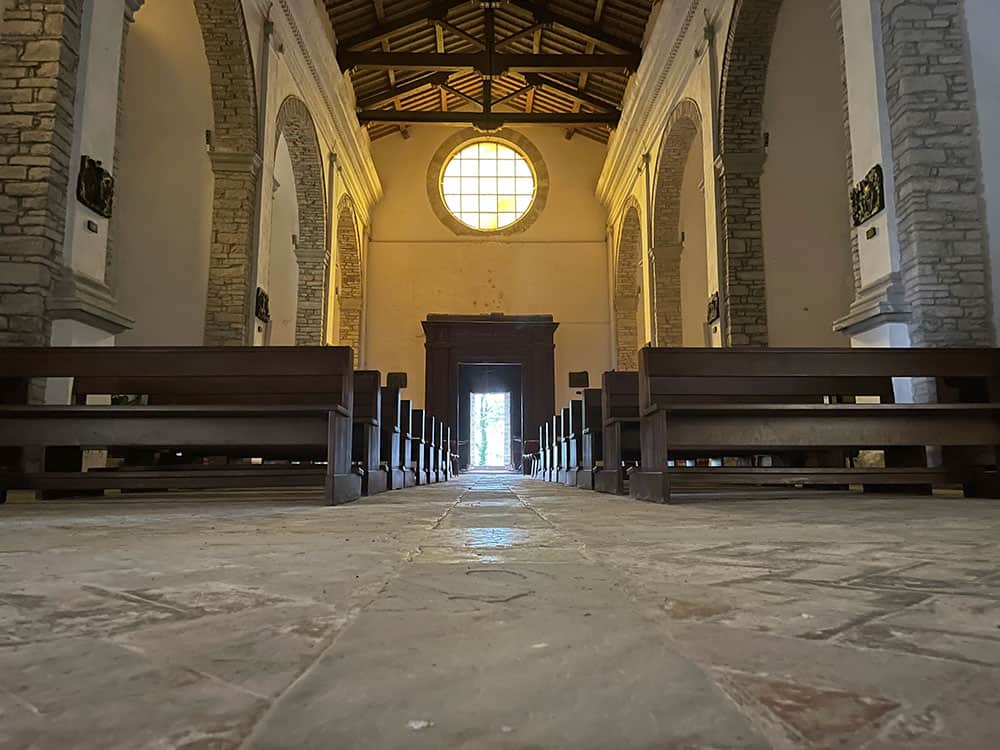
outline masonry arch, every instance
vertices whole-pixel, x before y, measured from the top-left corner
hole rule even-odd
[[[653,204],[653,236],[655,283],[654,305],[656,320],[657,341],[660,346],[677,347],[692,343],[689,335],[686,343],[684,318],[694,316],[696,312],[683,306],[684,290],[682,267],[686,236],[682,226],[682,199],[688,167],[703,168],[701,158],[696,159],[697,164],[691,164],[693,151],[701,146],[702,116],[694,100],[686,99],[679,103],[668,117],[658,159]],[[697,250],[701,266],[706,266],[704,247],[692,248],[691,256]],[[698,295],[707,298],[702,282]],[[705,213],[702,209],[702,225]]]
[[[642,337],[640,333],[644,328],[642,269],[642,234],[640,214],[637,205],[633,202],[626,207],[618,237],[615,267],[615,283],[614,306],[616,341],[616,370],[629,371],[638,369],[638,353]]]
[[[251,302],[250,274],[257,188],[261,165],[259,145],[260,135],[255,77],[246,24],[241,0],[193,0],[200,25],[209,66],[214,115],[210,153],[215,178],[204,337],[205,345],[240,345],[249,343],[249,314]]]
[[[276,123],[277,133],[276,142],[283,137],[290,156],[298,208],[298,233],[295,254],[298,266],[297,305],[295,332],[295,345],[321,345],[326,327],[327,301],[327,282],[329,270],[330,254],[327,238],[326,202],[321,151],[313,119],[305,103],[296,97],[290,95],[280,106]]]
[[[354,203],[349,195],[344,195],[338,206],[337,219],[337,268],[336,293],[338,313],[337,318],[337,340],[339,345],[353,347],[355,367],[359,367],[362,335],[362,319],[364,295],[361,256],[361,245],[357,227],[357,216]]]
[[[852,296],[851,237],[847,199],[846,149],[842,72],[843,42],[826,6],[818,3],[787,3],[782,0],[736,0],[723,63],[720,102],[720,156],[718,165],[723,242],[722,261],[725,281],[726,339],[730,345],[834,345],[847,342],[831,335],[835,318],[846,313]],[[802,277],[799,270],[818,261],[828,272]],[[786,116],[799,98],[795,118]],[[806,112],[800,104],[806,95],[811,105]],[[816,136],[815,127],[824,129],[821,138]]]

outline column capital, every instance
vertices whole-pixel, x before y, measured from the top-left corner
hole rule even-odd
[[[262,167],[262,161],[258,154],[251,152],[241,152],[212,149],[209,154],[213,169],[216,173],[225,172],[232,172],[256,175]]]

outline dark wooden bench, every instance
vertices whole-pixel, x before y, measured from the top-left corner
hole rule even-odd
[[[570,486],[577,486],[579,473],[581,468],[583,431],[582,418],[583,403],[581,399],[574,399],[563,409],[562,418],[563,440],[563,458],[564,466],[562,474],[562,483]]]
[[[17,456],[0,472],[0,498],[10,489],[80,491],[324,485],[329,503],[347,502],[360,496],[361,478],[350,470],[353,394],[352,356],[349,348],[18,348],[0,349],[0,379],[9,384],[49,377],[73,379],[74,400],[82,402],[89,396],[142,395],[145,405],[93,406],[80,403],[64,406],[7,405],[0,408],[0,447],[13,448]],[[173,467],[139,466],[110,471],[48,470],[45,453],[57,449],[143,449],[150,455],[178,452],[200,456],[255,457],[269,456],[307,462],[268,466],[240,465]],[[6,393],[27,392],[25,388],[7,387]]]
[[[401,388],[397,386],[388,385],[381,387],[381,446],[380,455],[387,478],[388,489],[393,490],[403,489],[405,485],[402,446],[402,407]]]
[[[603,433],[601,397],[601,389],[584,389],[580,417],[580,449],[581,453],[580,464],[577,476],[577,486],[583,489],[594,489],[595,473],[603,463]]]
[[[429,484],[430,480],[427,464],[427,446],[425,441],[429,441],[430,419],[423,409],[412,409],[411,441],[412,463],[415,479],[415,484],[421,486]]]
[[[603,465],[594,475],[594,490],[610,494],[624,494],[629,471],[638,464],[640,459],[639,376],[638,372],[621,372],[614,371],[604,373],[602,380],[601,397]]]
[[[669,502],[675,490],[733,485],[838,486],[858,484],[871,488],[924,492],[928,486],[956,482],[964,485],[967,495],[997,496],[996,446],[1000,444],[1000,406],[997,386],[1000,382],[1000,350],[841,349],[695,350],[645,348],[640,355],[641,450],[643,467],[630,478],[631,495],[641,499]],[[812,457],[809,466],[689,466],[687,457],[701,455],[739,455],[749,453]],[[936,386],[939,404],[897,404],[886,386],[890,378],[929,378]],[[862,449],[886,451],[886,469],[852,466],[843,458]],[[944,465],[932,468],[927,461],[926,446],[944,446]],[[823,456],[834,459],[825,463],[814,460]]]
[[[362,476],[362,495],[369,496],[384,493],[388,488],[388,476],[381,459],[381,372],[372,370],[364,370],[354,372],[354,400],[353,419],[352,460],[354,467]]]
[[[412,401],[408,399],[402,399],[400,406],[400,420],[399,449],[401,465],[403,472],[403,486],[409,488],[417,485],[416,474],[413,464],[413,416]]]
[[[562,449],[563,445],[562,414],[560,413],[552,416],[551,423],[550,437],[551,443],[550,448],[551,464],[548,478],[548,482],[559,483],[563,468],[563,456]]]
[[[538,458],[534,468],[534,478],[543,481],[547,481],[551,458],[550,453],[550,446],[549,435],[550,425],[546,422],[539,426],[539,445]]]
[[[439,423],[437,418],[432,415],[426,415],[425,435],[424,439],[426,480],[428,484],[440,483],[439,471],[440,461],[440,456],[438,451],[439,435]]]

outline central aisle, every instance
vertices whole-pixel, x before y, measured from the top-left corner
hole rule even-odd
[[[749,722],[698,667],[675,651],[662,628],[638,609],[612,574],[589,557],[584,546],[562,531],[531,504],[531,495],[554,495],[558,489],[509,475],[465,475],[463,487],[428,488],[436,493],[455,492],[459,497],[422,536],[415,554],[339,639],[278,702],[248,744],[253,749],[365,747],[376,748],[533,747],[612,748],[670,747],[753,748],[771,746],[759,739]]]

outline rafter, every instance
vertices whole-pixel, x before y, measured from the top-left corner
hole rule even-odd
[[[357,101],[357,109],[369,109],[378,108],[408,94],[417,92],[447,82],[450,74],[446,73],[432,73],[432,74],[409,79],[387,91],[381,92]]]
[[[396,34],[416,26],[428,26],[436,19],[444,19],[451,9],[470,4],[470,0],[434,0],[429,7],[416,11],[410,12],[380,23],[368,31],[338,41],[338,52],[351,50],[357,47],[377,43]]]
[[[575,19],[553,10],[537,0],[509,0],[509,5],[531,14],[535,21],[541,23],[554,23],[605,46],[618,50],[623,53],[637,56],[641,55],[642,49],[632,42],[618,37],[608,32],[598,25],[582,23]]]
[[[492,130],[507,124],[603,125],[614,128],[620,119],[620,112],[578,113],[468,112],[412,111],[388,110],[367,110],[358,113],[359,120],[362,124],[375,122],[419,124],[423,123],[442,124],[469,124],[484,130]]]
[[[342,68],[347,69],[360,68],[381,70],[444,71],[473,70],[485,75],[496,75],[508,72],[565,72],[634,71],[639,65],[639,55],[584,54],[499,54],[492,57],[496,68],[489,70],[489,56],[483,53],[389,53],[374,51],[347,51],[340,54]]]
[[[456,36],[474,45],[477,49],[482,50],[486,48],[484,42],[460,28],[443,19],[440,19],[433,22],[440,30],[447,31]]]
[[[618,109],[616,103],[597,97],[557,81],[551,80],[537,74],[529,74],[524,75],[525,80],[530,84],[536,87],[550,90],[566,96],[578,103],[594,107],[599,110]]]
[[[502,39],[497,41],[496,46],[498,50],[528,36],[531,36],[545,28],[548,24],[539,23],[535,23],[528,27],[512,34]]]
[[[533,91],[535,87],[529,84],[515,90],[503,96],[493,100],[493,106],[495,107],[517,98],[520,95]]]
[[[481,107],[483,106],[483,102],[476,98],[463,92],[462,91],[447,84],[443,83],[444,84],[439,84],[441,89],[446,92],[458,97],[475,106]]]

